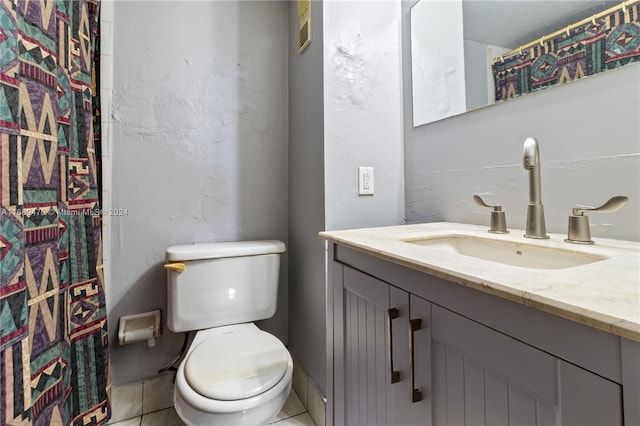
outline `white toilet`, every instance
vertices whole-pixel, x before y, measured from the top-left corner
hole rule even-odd
[[[276,310],[280,255],[286,249],[283,242],[271,240],[170,246],[166,251],[168,287],[168,327],[175,332],[198,330],[177,372],[174,390],[175,409],[182,420],[189,426],[236,425],[264,425],[274,419],[284,404],[291,390],[293,365],[290,354],[278,338],[261,330],[251,322],[273,316]]]

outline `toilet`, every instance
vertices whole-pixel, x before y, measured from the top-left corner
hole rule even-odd
[[[237,425],[264,425],[274,419],[286,401],[291,389],[293,368],[291,355],[279,339],[259,329],[252,321],[270,318],[276,311],[280,256],[285,250],[284,242],[271,240],[182,245],[169,247],[166,252],[168,293],[167,325],[174,332],[198,331],[177,370],[174,389],[174,405],[179,416],[188,426]]]

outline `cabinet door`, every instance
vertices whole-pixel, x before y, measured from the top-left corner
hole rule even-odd
[[[400,388],[406,387],[406,380],[401,380],[405,374],[401,369],[402,360],[406,360],[406,333],[398,333],[402,320],[406,323],[408,302],[408,294],[372,277],[344,266],[342,284],[334,287],[334,380],[335,416],[334,421],[336,425],[401,425],[397,421],[398,417],[406,416],[406,409],[402,409],[396,401],[401,392]],[[392,300],[396,303],[392,306]]]
[[[554,357],[549,354],[440,307],[435,305],[432,309],[432,356],[433,416],[434,424],[441,425],[605,425],[622,425],[621,413],[622,403],[620,385]]]

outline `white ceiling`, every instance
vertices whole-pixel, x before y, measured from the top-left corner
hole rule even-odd
[[[599,12],[621,3],[621,1],[589,0],[503,0],[499,1],[479,0],[463,0],[463,12],[465,39],[482,42],[498,46],[514,49],[547,35]]]

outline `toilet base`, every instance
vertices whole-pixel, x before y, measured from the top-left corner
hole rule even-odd
[[[287,351],[288,365],[283,378],[274,386],[265,392],[246,399],[230,401],[225,401],[209,399],[197,393],[187,382],[184,371],[186,362],[183,359],[177,370],[174,388],[174,407],[180,418],[189,426],[206,426],[265,425],[274,420],[288,398],[292,386],[293,362],[289,353]],[[203,341],[213,336],[235,332],[246,333],[259,330],[254,323],[244,323],[202,330],[198,331],[189,348],[186,356]]]
[[[174,404],[176,411],[183,422],[188,426],[216,426],[265,425],[274,420],[284,405],[289,395],[291,388],[291,380],[285,390],[273,399],[267,400],[262,404],[245,411],[226,413],[217,413],[205,412],[194,407],[187,402],[180,394],[178,387],[174,388]]]

